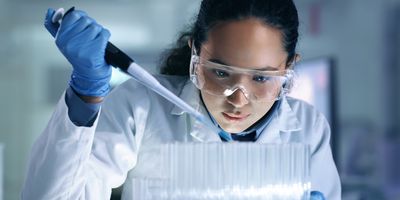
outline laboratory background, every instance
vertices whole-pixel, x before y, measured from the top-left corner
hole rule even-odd
[[[302,61],[298,63],[298,80],[292,95],[310,102],[326,115],[332,127],[332,149],[342,182],[343,200],[389,200],[400,199],[400,39],[400,0],[294,0],[298,9],[300,20],[300,34],[298,50],[302,57]],[[84,10],[112,32],[111,41],[151,72],[158,73],[157,69],[163,50],[171,46],[180,31],[192,21],[201,0],[99,0],[95,1],[59,0],[0,0],[0,170],[0,200],[18,200],[24,178],[29,152],[34,141],[45,127],[59,98],[67,86],[71,69],[67,61],[58,50],[53,39],[43,26],[43,20],[48,7],[56,8],[63,7],[67,9],[72,6]],[[112,85],[116,86],[128,78],[116,70],[113,74]],[[118,199],[118,190],[114,190],[112,199]]]

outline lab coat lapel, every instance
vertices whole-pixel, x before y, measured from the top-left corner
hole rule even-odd
[[[209,131],[204,127],[200,126],[202,125],[198,123],[197,124],[194,118],[190,116],[184,111],[182,109],[175,105],[170,113],[173,115],[186,115],[187,124],[188,130],[195,141],[204,142],[214,142],[221,141],[220,137],[216,134]],[[199,91],[189,79],[184,86],[181,92],[178,96],[196,110],[203,114],[205,116],[209,116],[205,108],[202,104],[199,95]],[[210,117],[205,117],[209,120],[212,124]]]
[[[256,141],[259,143],[285,143],[289,142],[290,135],[293,131],[297,131],[301,129],[299,120],[287,101],[286,97],[283,96],[281,105],[277,112],[274,113],[271,120],[269,125],[265,128],[259,139]]]

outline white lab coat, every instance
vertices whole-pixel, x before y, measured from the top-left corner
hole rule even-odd
[[[110,198],[111,189],[119,186],[124,183],[123,200],[133,200],[133,181],[135,177],[153,177],[158,166],[152,153],[156,144],[178,141],[184,142],[197,141],[221,141],[218,135],[204,133],[192,126],[191,118],[179,108],[153,92],[131,79],[115,89],[105,100],[98,116],[92,127],[77,127],[70,121],[64,95],[59,102],[55,111],[46,128],[35,143],[31,152],[27,174],[22,193],[22,200],[50,200],[57,199],[70,200],[83,199],[98,200]],[[337,200],[341,198],[341,190],[339,176],[333,160],[329,143],[330,139],[330,128],[325,118],[311,106],[301,101],[287,97],[282,100],[281,105],[268,126],[256,142],[261,143],[278,143],[301,142],[310,144],[312,156],[311,161],[312,190],[321,191],[330,200]],[[158,76],[159,81],[165,86],[196,109],[206,115],[206,112],[200,101],[198,91],[188,79],[183,77],[163,76]]]

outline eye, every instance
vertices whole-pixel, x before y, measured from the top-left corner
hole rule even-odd
[[[263,83],[271,79],[271,77],[259,75],[255,75],[253,78],[253,80],[259,83]]]
[[[217,77],[222,78],[228,77],[229,75],[229,73],[223,70],[215,69],[213,69],[213,71]]]

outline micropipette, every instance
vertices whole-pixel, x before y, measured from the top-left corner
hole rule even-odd
[[[155,92],[162,96],[180,108],[185,111],[193,117],[199,122],[205,125],[208,129],[216,134],[220,133],[220,129],[218,128],[212,123],[202,114],[193,108],[166,88],[154,77],[140,66],[131,58],[126,54],[110,42],[108,42],[106,47],[105,58],[106,62],[116,68],[118,68],[125,73],[132,77],[140,83]],[[65,15],[74,10],[74,7],[72,7],[64,13],[64,9],[60,8],[55,12],[52,18],[52,23],[59,23]]]

